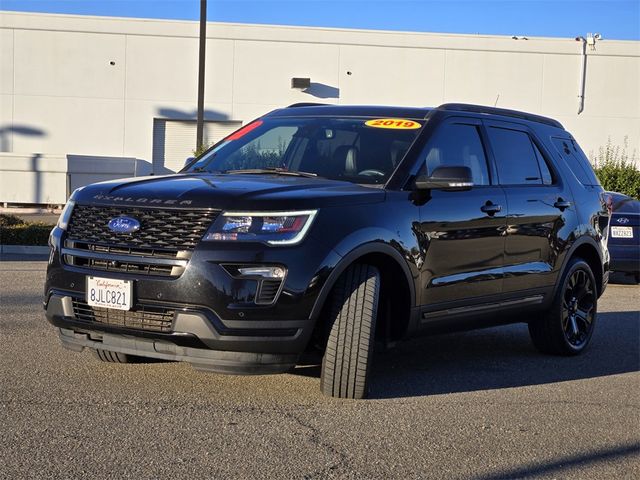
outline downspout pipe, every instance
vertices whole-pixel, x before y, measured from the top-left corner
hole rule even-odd
[[[578,98],[578,107],[577,114],[579,115],[584,109],[585,84],[586,80],[586,74],[587,56],[586,52],[587,40],[583,37],[579,36],[574,39],[581,42],[581,63],[580,78]]]

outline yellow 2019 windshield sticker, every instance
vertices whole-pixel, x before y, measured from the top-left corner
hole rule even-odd
[[[370,127],[392,129],[419,129],[422,125],[415,121],[406,119],[388,118],[384,118],[382,119],[376,119],[370,120],[365,122],[365,125]]]

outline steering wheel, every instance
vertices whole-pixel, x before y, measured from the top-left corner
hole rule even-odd
[[[371,169],[367,169],[362,171],[358,172],[358,175],[367,176],[377,176],[381,177],[386,175],[385,172],[379,171],[381,170]]]

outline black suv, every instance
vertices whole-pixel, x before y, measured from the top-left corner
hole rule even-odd
[[[51,234],[44,307],[64,346],[77,351],[90,348],[105,362],[128,362],[143,357],[190,362],[197,369],[228,373],[277,373],[293,368],[304,352],[322,354],[321,391],[334,397],[363,398],[375,340],[384,345],[420,333],[528,321],[532,341],[541,352],[576,355],[587,347],[595,326],[597,301],[608,279],[607,233],[610,214],[606,196],[576,140],[556,120],[515,111],[459,104],[420,108],[296,104],[270,113],[241,128],[186,165],[180,173],[97,183],[75,191]]]

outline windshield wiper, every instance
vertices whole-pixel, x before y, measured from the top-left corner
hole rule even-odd
[[[314,173],[309,172],[297,171],[290,171],[286,169],[279,167],[268,167],[270,168],[250,169],[225,170],[224,173],[229,174],[269,174],[288,175],[304,177],[318,177],[318,175]]]

